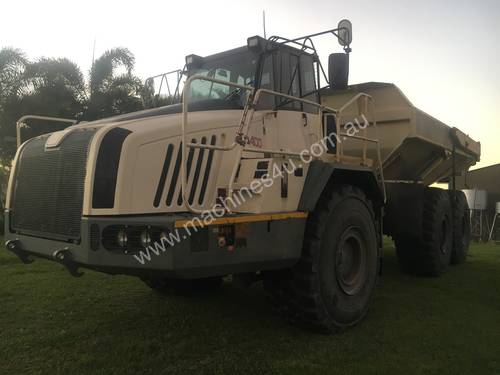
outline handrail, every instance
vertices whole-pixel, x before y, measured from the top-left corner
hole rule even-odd
[[[383,167],[381,155],[380,144],[380,140],[361,136],[354,135],[350,135],[346,133],[340,133],[339,136],[341,136],[355,139],[360,140],[367,142],[375,143],[377,148],[377,151],[378,165],[382,187],[384,198],[384,203],[386,202],[387,196],[386,192],[385,181],[383,171]]]
[[[337,134],[346,137],[361,140],[363,141],[363,162],[366,163],[367,149],[367,142],[373,142],[377,144],[377,151],[378,165],[382,188],[384,196],[384,203],[386,200],[386,189],[384,180],[383,167],[380,146],[380,139],[375,139],[367,138],[367,127],[364,127],[363,132],[363,136],[350,135],[345,133],[340,133],[341,121],[342,112],[354,103],[359,101],[359,99],[363,98],[367,101],[364,103],[370,103],[370,108],[372,116],[374,128],[378,136],[378,128],[376,123],[375,108],[375,104],[373,98],[369,95],[365,93],[358,93],[345,103],[338,111],[336,120]],[[343,146],[341,142],[337,155],[337,161],[343,153]],[[368,111],[368,107],[363,109]]]
[[[182,111],[181,132],[182,136],[181,145],[181,192],[184,204],[189,211],[200,215],[203,211],[195,208],[190,204],[187,198],[187,190],[186,147],[193,147],[197,144],[187,143],[186,132],[186,126],[188,118],[188,112],[189,90],[193,81],[198,80],[203,80],[242,89],[250,92],[241,117],[239,127],[237,132],[237,136],[230,146],[216,148],[221,151],[229,151],[239,146],[237,160],[241,158],[241,149],[243,146],[243,134],[247,121],[247,117],[254,91],[253,87],[217,79],[201,75],[193,75],[187,79],[184,85],[182,105]],[[237,166],[232,170],[231,180],[233,180],[237,170]],[[251,118],[253,117],[253,105]]]
[[[239,161],[243,152],[266,153],[276,154],[296,157],[300,157],[302,153],[297,153],[279,150],[268,150],[245,148],[247,135],[249,130],[249,126],[258,103],[262,94],[266,94],[281,97],[311,105],[317,108],[321,111],[327,111],[335,114],[338,110],[306,99],[296,97],[266,89],[259,89],[255,92],[254,87],[239,84],[201,75],[193,75],[187,79],[184,85],[182,105],[182,113],[183,113],[181,125],[182,140],[181,155],[181,185],[183,201],[189,211],[199,214],[203,212],[191,206],[186,198],[187,179],[186,160],[186,147],[195,148],[203,148],[221,151],[229,151],[234,149],[239,146],[237,150],[236,161],[231,174],[228,189],[228,195],[232,196],[234,181],[237,173]],[[186,133],[186,127],[188,116],[188,96],[191,85],[194,80],[203,80],[228,86],[239,88],[243,90],[250,91],[250,95],[248,96],[236,135],[235,139],[230,145],[225,147],[208,145],[204,145],[187,142]],[[248,112],[252,112],[249,117]],[[302,154],[309,154],[303,152]]]
[[[159,74],[146,78],[145,82],[152,80],[156,79],[154,78],[164,77],[171,74],[176,73],[181,73],[184,71],[181,69],[176,69],[171,71]]]
[[[183,93],[181,130],[182,136],[181,159],[181,185],[183,201],[189,211],[199,214],[203,212],[191,206],[186,198],[187,183],[186,156],[186,147],[193,148],[203,148],[221,151],[229,151],[237,148],[236,162],[231,173],[228,189],[228,195],[232,196],[234,182],[237,172],[240,158],[243,152],[264,153],[276,154],[285,156],[300,157],[301,153],[292,152],[280,150],[265,150],[261,149],[245,148],[247,135],[249,130],[249,126],[258,103],[262,94],[267,94],[281,97],[311,105],[323,110],[336,113],[335,109],[306,99],[293,97],[293,96],[265,89],[259,89],[255,92],[254,87],[239,84],[201,75],[193,75],[186,80]],[[202,80],[242,89],[250,92],[246,102],[237,132],[235,140],[228,146],[203,145],[194,143],[188,143],[186,136],[186,126],[188,118],[188,112],[189,90],[193,81]],[[250,116],[247,115],[250,111]],[[303,152],[302,154],[309,154]]]
[[[338,110],[306,99],[300,98],[266,89],[258,89],[255,95],[255,98],[253,104],[255,107],[260,99],[261,93],[264,93],[276,96],[281,97],[311,105],[323,111],[327,111],[333,113],[337,113]]]
[[[359,99],[364,98],[369,101],[370,101],[373,118],[374,122],[374,126],[376,127],[375,116],[375,111],[373,98],[369,95],[364,93],[358,93],[349,100],[338,110],[337,115],[336,121],[337,125],[337,134],[341,133],[340,132],[341,121],[342,112],[353,104],[358,102]],[[366,162],[366,141],[363,144],[363,162]],[[341,144],[339,148],[339,152],[337,153],[338,157],[343,154],[343,145]],[[366,136],[366,128],[365,126],[364,131],[365,138]]]
[[[21,144],[21,128],[24,123],[24,121],[29,119],[46,120],[50,121],[63,122],[68,123],[75,124],[79,121],[72,119],[68,119],[52,117],[35,115],[25,115],[18,119],[16,123],[16,140],[17,148],[19,148]]]
[[[272,154],[288,156],[299,157],[302,155],[308,155],[308,152],[304,152],[300,153],[278,150],[265,149],[259,148],[248,148],[244,147],[242,151],[246,152],[259,153]],[[192,143],[187,143],[187,147],[198,149],[204,149],[220,151],[227,151],[233,148],[231,148],[212,145]]]
[[[364,93],[357,94],[346,103],[338,110],[334,108],[305,99],[266,89],[258,89],[256,92],[253,87],[239,84],[201,75],[193,75],[187,79],[184,86],[182,103],[181,140],[182,144],[181,151],[181,192],[184,204],[188,210],[194,213],[199,214],[204,212],[191,206],[187,197],[187,183],[186,148],[192,148],[207,149],[221,151],[229,151],[237,148],[235,160],[236,161],[231,174],[228,189],[228,196],[232,196],[234,182],[243,152],[265,153],[296,157],[302,157],[309,154],[308,151],[299,153],[280,150],[266,150],[262,149],[246,148],[247,140],[251,122],[253,115],[262,95],[266,94],[284,98],[313,106],[319,109],[320,113],[326,112],[335,115],[337,127],[337,134],[340,134],[340,117],[342,112],[356,101],[363,97],[370,101],[374,124],[376,127],[374,103],[372,97]],[[234,141],[228,146],[205,145],[201,144],[187,142],[186,128],[188,121],[188,112],[189,90],[194,80],[203,80],[245,90],[250,92],[247,98],[236,134]],[[342,134],[343,136],[363,140],[363,162],[366,162],[366,142],[373,142],[377,144],[377,152],[384,196],[384,201],[386,198],[386,193],[383,174],[380,148],[380,144],[378,140],[366,138],[366,127],[364,130],[364,137]],[[338,158],[344,153],[341,146],[336,153]]]
[[[168,95],[174,98],[180,98],[180,90],[181,78],[185,71],[185,70],[181,69],[178,69],[167,72],[149,77],[144,81],[146,86],[150,81],[153,85],[156,78],[161,78],[159,83],[158,94],[153,93],[153,101],[156,95],[161,95],[161,91],[163,86],[163,82],[165,82],[168,91]],[[176,75],[176,80],[177,80],[173,94],[172,93],[169,82],[168,77],[175,73]]]

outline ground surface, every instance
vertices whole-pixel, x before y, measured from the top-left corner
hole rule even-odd
[[[162,297],[152,292],[135,278],[108,276],[88,271],[83,278],[74,279],[57,264],[41,260],[29,265],[24,265],[0,248],[0,374],[174,374],[199,373],[366,374],[500,374],[500,245],[474,245],[466,265],[454,267],[440,279],[416,278],[400,274],[392,245],[388,245],[385,252],[384,273],[371,311],[363,324],[340,335],[328,336],[314,334],[290,326],[272,312],[260,284],[248,289],[239,289],[228,283],[217,294],[200,298]]]

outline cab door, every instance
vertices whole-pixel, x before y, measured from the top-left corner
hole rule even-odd
[[[298,152],[309,148],[311,144],[318,140],[318,110],[315,106],[299,101],[281,97],[277,97],[276,100],[278,136],[278,142],[281,149],[289,151]],[[313,57],[309,55],[291,50],[284,50],[275,56],[276,91],[295,97],[317,102],[317,94],[315,78]]]

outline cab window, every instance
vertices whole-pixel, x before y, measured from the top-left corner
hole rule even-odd
[[[304,99],[315,102],[319,102],[318,97],[317,87],[316,80],[316,73],[315,71],[313,57],[308,55],[300,55],[300,66],[301,82],[302,86],[301,95]],[[313,106],[308,104],[304,104],[304,112],[313,113],[317,111],[317,108]]]
[[[260,79],[260,88],[263,88],[279,92],[296,97],[318,102],[318,95],[316,89],[315,71],[313,57],[308,55],[300,54],[296,54],[287,51],[279,50],[264,57]],[[311,105],[285,98],[268,95],[262,95],[258,108],[265,109],[279,108],[284,109],[301,111],[313,113],[317,112],[317,108]]]

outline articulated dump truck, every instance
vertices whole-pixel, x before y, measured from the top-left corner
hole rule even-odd
[[[70,126],[61,131],[32,138],[20,144],[12,167],[6,203],[6,248],[27,263],[37,256],[60,262],[75,277],[85,268],[102,272],[136,276],[157,292],[191,293],[216,289],[226,275],[245,283],[262,280],[274,303],[290,320],[324,332],[336,332],[359,322],[367,314],[381,270],[383,234],[393,237],[403,272],[437,277],[451,265],[464,262],[469,244],[468,208],[463,193],[453,190],[454,178],[479,160],[481,145],[457,129],[444,124],[415,107],[395,85],[386,83],[348,84],[348,65],[352,32],[350,21],[342,20],[336,29],[295,39],[250,37],[245,46],[205,57],[188,55],[184,69],[179,73],[183,86],[180,103]],[[324,70],[312,39],[320,35],[334,35],[344,52],[330,54]],[[438,182],[450,184],[448,191],[429,186]]]

